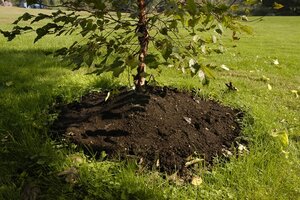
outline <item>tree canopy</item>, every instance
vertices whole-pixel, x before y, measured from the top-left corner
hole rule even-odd
[[[95,73],[100,74],[110,72],[117,77],[126,70],[137,69],[137,73],[134,77],[135,85],[139,86],[145,84],[142,80],[147,76],[146,67],[158,70],[163,66],[175,67],[184,73],[188,73],[193,76],[197,75],[203,83],[207,82],[207,78],[213,76],[209,69],[210,65],[205,56],[211,53],[222,53],[224,49],[221,37],[226,29],[231,29],[234,33],[241,32],[252,32],[249,27],[240,22],[241,18],[235,14],[234,10],[238,7],[237,1],[185,0],[180,1],[176,0],[115,0],[111,1],[101,0],[77,0],[73,1],[64,1],[63,6],[68,10],[58,10],[50,14],[41,13],[35,16],[26,12],[14,22],[15,26],[11,31],[0,31],[10,41],[18,35],[31,31],[36,32],[35,43],[47,35],[53,34],[57,36],[75,34],[79,35],[84,39],[75,41],[71,46],[55,50],[54,55],[59,56],[73,64],[75,69],[85,66],[93,67]],[[46,22],[41,26],[35,29],[32,25],[42,21]],[[18,24],[24,20],[31,24],[23,27]],[[250,4],[247,0],[245,3]]]

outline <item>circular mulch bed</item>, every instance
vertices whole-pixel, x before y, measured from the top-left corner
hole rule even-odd
[[[235,140],[239,135],[241,128],[239,122],[243,115],[241,111],[224,106],[210,100],[203,100],[194,96],[190,93],[186,92],[180,92],[175,89],[153,87],[144,92],[129,91],[125,89],[105,100],[107,93],[100,93],[94,92],[82,97],[81,101],[62,106],[60,114],[58,118],[54,123],[52,129],[53,133],[64,136],[73,142],[81,146],[89,148],[94,152],[99,152],[104,151],[110,156],[124,158],[131,156],[138,158],[145,166],[151,167],[156,166],[162,171],[169,173],[173,172],[177,170],[181,171],[185,169],[187,158],[196,154],[209,162],[217,155],[221,155],[224,149],[229,149]]]

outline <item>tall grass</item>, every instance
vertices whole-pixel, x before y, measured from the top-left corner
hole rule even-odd
[[[48,133],[48,128],[56,115],[49,112],[59,96],[63,102],[71,102],[89,91],[114,87],[119,84],[126,84],[126,77],[113,81],[110,76],[84,75],[89,69],[71,71],[72,67],[56,58],[44,54],[71,43],[74,38],[66,37],[60,38],[48,37],[33,45],[33,35],[29,34],[7,43],[4,38],[0,37],[0,160],[0,199],[20,199],[20,196],[37,194],[40,199],[299,199],[300,193],[300,147],[299,143],[300,133],[299,121],[300,105],[295,93],[300,91],[299,58],[300,47],[297,43],[300,39],[300,17],[266,17],[260,22],[249,22],[256,32],[252,35],[244,36],[236,43],[237,47],[233,47],[229,32],[224,42],[229,47],[223,55],[211,56],[211,61],[217,66],[214,71],[216,79],[210,81],[210,86],[201,86],[196,79],[189,78],[171,69],[165,69],[157,79],[161,84],[190,89],[200,88],[199,95],[215,99],[225,104],[240,108],[247,113],[244,123],[243,138],[249,141],[249,152],[240,157],[233,157],[226,163],[220,158],[215,158],[215,166],[209,171],[204,168],[198,169],[198,174],[204,181],[199,187],[189,184],[177,185],[164,179],[156,172],[139,172],[134,164],[126,164],[118,162],[96,160],[83,154],[76,146],[50,139]],[[24,9],[0,8],[0,29],[9,29],[11,24]],[[237,93],[228,91],[224,84],[231,81],[238,89]],[[219,66],[226,64],[230,70],[226,71]],[[286,134],[289,138],[289,145],[283,141]],[[278,59],[279,64],[273,62]]]

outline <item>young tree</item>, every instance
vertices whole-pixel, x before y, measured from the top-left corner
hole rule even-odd
[[[80,42],[76,40],[71,46],[62,48],[54,52],[54,54],[68,60],[78,68],[85,65],[95,68],[95,73],[100,74],[106,72],[112,72],[117,77],[126,69],[138,69],[134,79],[134,84],[138,90],[145,85],[146,67],[156,69],[160,66],[170,66],[175,67],[193,76],[198,75],[204,83],[211,74],[208,69],[209,65],[205,59],[205,55],[212,53],[220,53],[224,51],[222,44],[221,37],[226,28],[230,29],[235,32],[251,32],[250,28],[239,22],[240,18],[233,13],[237,6],[235,0],[231,2],[218,0],[115,0],[108,2],[104,0],[74,0],[72,1],[64,1],[63,5],[68,11],[59,10],[49,14],[40,13],[36,16],[26,13],[14,22],[15,26],[11,31],[0,30],[2,34],[10,40],[14,39],[16,35],[22,34],[31,31],[35,31],[37,35],[34,42],[36,42],[45,36],[51,34],[58,36],[65,35],[78,34],[85,39]],[[30,26],[21,26],[17,24],[22,21],[29,21],[31,25],[44,20],[47,23],[36,29]]]

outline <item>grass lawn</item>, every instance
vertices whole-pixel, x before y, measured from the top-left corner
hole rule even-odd
[[[199,175],[204,182],[198,186],[188,184],[178,185],[164,179],[155,172],[137,172],[136,166],[117,162],[96,160],[85,155],[74,146],[51,140],[48,135],[48,126],[57,115],[49,112],[57,96],[61,96],[64,102],[71,102],[89,91],[114,87],[119,84],[127,84],[125,77],[114,81],[108,76],[85,75],[86,69],[71,71],[72,67],[68,66],[56,58],[45,56],[44,52],[53,50],[71,43],[74,38],[64,37],[60,38],[48,37],[33,45],[34,34],[29,34],[19,37],[11,42],[6,42],[5,38],[0,35],[0,199],[19,199],[27,193],[40,195],[38,199],[258,199],[300,199],[300,72],[300,45],[300,17],[266,17],[261,21],[248,22],[254,29],[254,35],[242,35],[240,41],[232,43],[230,39],[223,40],[228,47],[226,52],[221,55],[211,56],[211,60],[218,66],[214,71],[216,78],[210,82],[210,86],[200,86],[195,79],[188,78],[170,69],[165,69],[157,79],[161,84],[190,89],[196,87],[201,87],[199,95],[218,100],[222,103],[243,109],[247,114],[244,124],[243,136],[249,141],[249,154],[232,159],[228,164],[216,159],[216,164],[213,169],[208,171],[204,167],[199,169]],[[37,14],[38,10],[0,7],[0,29],[7,30],[13,26],[9,25],[26,10]],[[231,82],[238,88],[238,92],[228,92],[224,83]],[[226,65],[230,70],[224,70],[219,66]]]

